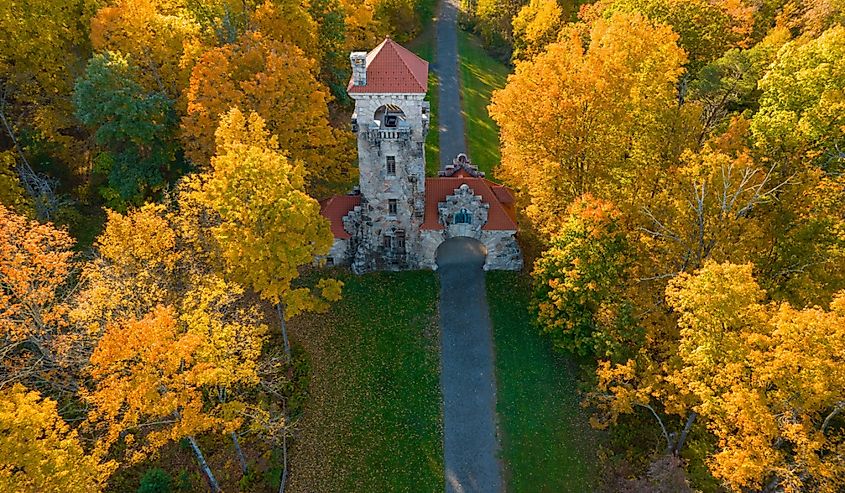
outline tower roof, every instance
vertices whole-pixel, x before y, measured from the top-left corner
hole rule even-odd
[[[428,62],[420,58],[388,37],[383,42],[366,55],[366,85],[356,86],[351,79],[346,91],[353,93],[426,93],[428,85]]]

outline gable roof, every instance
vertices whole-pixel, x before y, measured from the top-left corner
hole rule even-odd
[[[347,93],[426,93],[428,85],[428,63],[391,39],[387,38],[366,55],[366,85],[356,86],[350,78],[347,88]]]
[[[439,230],[444,228],[439,219],[438,203],[445,201],[447,196],[454,194],[455,189],[459,188],[462,184],[466,184],[489,205],[487,222],[481,230],[498,230],[517,231],[512,195],[506,187],[496,184],[484,178],[467,176],[453,176],[451,177],[427,178],[425,184],[425,204],[424,221],[420,229]]]
[[[321,208],[320,213],[330,221],[332,231],[334,238],[343,239],[351,238],[351,235],[344,229],[342,218],[348,214],[353,208],[361,203],[361,195],[339,195],[320,201]]]

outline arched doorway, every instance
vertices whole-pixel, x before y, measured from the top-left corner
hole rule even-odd
[[[439,245],[435,253],[435,259],[438,269],[445,266],[451,266],[458,265],[483,267],[488,253],[485,245],[477,239],[464,236],[457,236],[448,239]]]

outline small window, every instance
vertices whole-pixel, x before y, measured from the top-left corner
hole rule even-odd
[[[391,236],[385,235],[383,237],[383,248],[388,249],[392,249],[393,245],[393,239]]]
[[[461,211],[455,214],[454,219],[454,224],[471,224],[472,220],[471,214],[465,209],[461,209]]]
[[[396,199],[389,199],[388,202],[388,214],[391,215],[396,215],[398,207]]]
[[[334,261],[333,257],[327,257],[326,260],[326,266],[330,267],[334,265]]]
[[[405,234],[404,230],[397,230],[395,233],[395,246],[397,250],[401,251],[405,251]]]
[[[395,156],[387,156],[386,160],[387,172],[388,175],[395,175],[396,173],[396,160]]]

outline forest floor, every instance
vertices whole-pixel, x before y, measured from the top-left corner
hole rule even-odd
[[[303,315],[290,322],[290,334],[310,356],[310,393],[292,452],[290,492],[431,492],[444,490],[441,403],[439,380],[439,345],[436,312],[437,284],[433,272],[374,273],[357,277],[341,269],[330,273],[345,282],[343,297],[328,313]]]
[[[506,491],[522,492],[594,491],[597,456],[597,437],[588,424],[588,412],[580,407],[581,396],[578,387],[579,366],[572,358],[554,351],[547,337],[543,336],[533,322],[529,311],[530,287],[528,276],[520,273],[493,271],[487,273],[487,288],[496,354],[497,402],[502,459],[504,464]]]
[[[473,163],[486,173],[486,177],[495,181],[495,168],[500,164],[499,137],[498,128],[487,111],[494,90],[504,87],[511,69],[500,61],[490,56],[484,49],[475,35],[458,30],[458,49],[460,62],[461,96],[465,123],[468,154]]]

